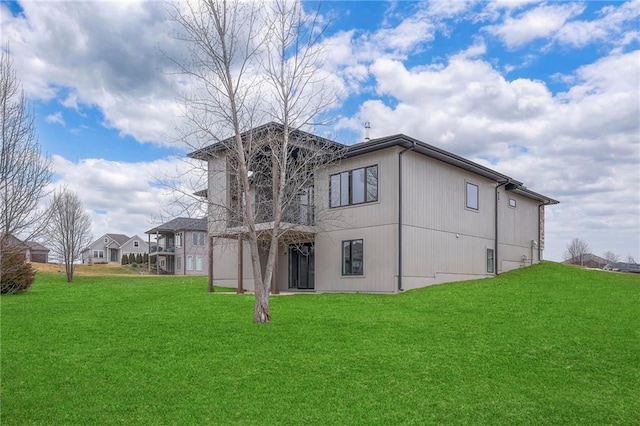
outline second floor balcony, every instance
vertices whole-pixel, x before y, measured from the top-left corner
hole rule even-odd
[[[287,205],[283,210],[281,219],[281,223],[286,223],[309,226],[315,225],[315,206],[309,204],[299,203]],[[253,203],[253,207],[256,224],[273,222],[273,204],[270,200],[265,202]],[[244,210],[240,212],[234,210],[228,214],[227,227],[231,228],[246,225],[246,218]]]

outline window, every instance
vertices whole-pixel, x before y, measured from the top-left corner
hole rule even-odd
[[[342,275],[363,275],[363,239],[357,240],[342,241]]]
[[[196,270],[198,271],[202,271],[203,269],[203,257],[201,256],[197,256],[196,259]]]
[[[467,182],[466,185],[466,206],[468,209],[479,210],[479,188],[477,185]]]
[[[516,208],[516,200],[511,198],[509,198],[509,207],[514,208]]]
[[[104,254],[103,250],[94,250],[93,253],[93,257],[96,258],[104,258]]]
[[[186,261],[186,269],[190,271],[193,270],[193,257],[191,256],[187,256]]]
[[[494,256],[494,249],[488,248],[487,247],[486,254],[486,272],[489,273],[494,273],[495,269],[494,268],[495,261]]]
[[[106,243],[110,242],[109,241],[109,240],[106,236],[104,239],[105,244]]]
[[[176,270],[179,271],[182,269],[182,257],[176,257]]]
[[[336,207],[373,202],[378,200],[378,166],[376,165],[335,174],[330,176],[330,207]]]
[[[199,244],[200,246],[204,246],[205,244],[205,233],[200,233],[199,236]]]
[[[182,234],[180,233],[176,234],[175,235],[175,247],[181,247],[182,245]]]
[[[197,246],[198,244],[198,233],[194,232],[192,234],[192,242],[194,246]]]
[[[138,241],[134,241],[134,247],[137,247],[135,248],[139,247],[139,242]]]

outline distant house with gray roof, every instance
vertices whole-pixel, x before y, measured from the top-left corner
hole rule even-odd
[[[83,250],[81,254],[82,259],[82,263],[120,263],[123,255],[128,255],[132,252],[134,255],[147,253],[149,249],[147,242],[137,235],[132,237],[122,234],[109,233],[105,234]]]
[[[155,266],[150,266],[151,272],[175,275],[206,275],[208,270],[207,219],[190,218],[180,217],[157,226],[145,232],[148,236],[148,240],[150,264],[155,262]],[[156,240],[152,244],[152,238]]]

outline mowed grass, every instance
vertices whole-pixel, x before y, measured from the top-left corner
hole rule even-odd
[[[170,277],[78,277],[74,285],[66,285],[58,274],[40,274],[29,293],[1,297],[1,424],[308,424],[638,424],[640,408],[640,276],[582,270],[547,262],[491,279],[437,286],[396,295],[330,294],[272,297],[273,324],[252,324],[253,296],[206,293],[206,278]]]

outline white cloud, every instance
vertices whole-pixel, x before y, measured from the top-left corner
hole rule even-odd
[[[570,19],[582,13],[586,7],[583,4],[571,3],[566,4],[542,5],[526,11],[515,17],[507,16],[501,24],[485,27],[488,32],[497,36],[503,40],[506,45],[513,48],[521,46],[536,39],[549,37],[561,28]]]
[[[357,114],[341,121],[340,126],[360,132],[364,121],[372,122],[371,137],[378,137],[401,132],[475,160],[525,182],[531,189],[559,199],[563,204],[549,209],[549,234],[555,237],[548,241],[547,255],[560,261],[564,244],[572,238],[590,236],[589,242],[596,253],[623,248],[637,256],[640,252],[638,233],[640,226],[640,102],[637,90],[640,85],[640,50],[631,53],[611,55],[578,69],[571,77],[572,85],[566,92],[553,95],[544,82],[523,78],[508,80],[486,61],[455,54],[445,64],[409,68],[398,60],[379,59],[370,67],[377,84],[377,94],[381,97],[391,97],[396,101],[392,107],[376,99],[363,102]],[[494,159],[491,163],[482,158]]]
[[[62,115],[62,112],[58,111],[58,112],[49,115],[45,118],[46,122],[51,123],[56,123],[62,125],[64,128],[66,125],[65,121]]]
[[[106,233],[121,233],[131,236],[135,234],[143,236],[145,231],[160,223],[179,215],[185,215],[184,206],[179,204],[187,198],[192,202],[196,199],[190,196],[194,190],[202,188],[204,164],[196,161],[186,161],[182,159],[163,159],[150,162],[126,163],[96,159],[84,159],[77,162],[72,162],[55,154],[52,158],[54,172],[56,177],[52,187],[57,188],[65,186],[79,194],[85,208],[89,212],[92,223],[92,232],[95,239]],[[184,177],[177,191],[160,184],[160,180],[167,181],[176,176]],[[188,195],[179,200],[180,195]],[[195,214],[193,209],[189,214]]]
[[[162,2],[22,2],[24,13],[15,17],[1,4],[3,39],[10,43],[16,69],[26,92],[32,98],[46,100],[61,97],[61,105],[81,112],[84,107],[97,107],[104,116],[104,126],[118,130],[121,135],[129,135],[141,142],[167,143],[166,136],[172,131],[176,108],[174,89],[178,76],[165,72],[167,64],[162,52],[175,53],[180,45],[171,36],[171,26],[164,13]]]

